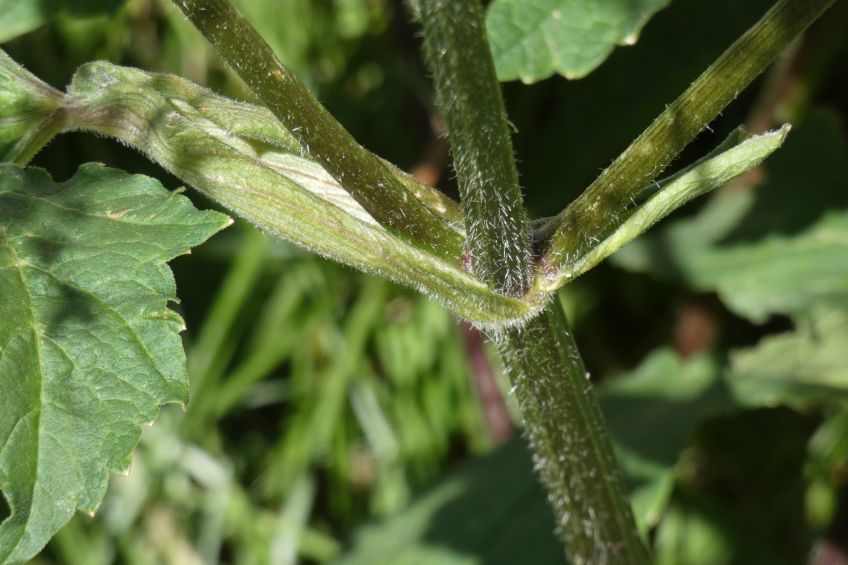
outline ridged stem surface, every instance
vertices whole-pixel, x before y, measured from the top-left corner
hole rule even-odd
[[[566,550],[573,563],[645,563],[647,559],[623,487],[608,432],[560,303],[555,301],[525,325],[495,334],[512,381],[534,454],[535,466],[548,492]],[[424,26],[426,54],[433,70],[438,97],[444,110],[461,193],[470,256],[476,274],[489,284],[506,292],[525,292],[529,249],[526,222],[505,113],[487,41],[480,0],[416,0],[410,4]]]
[[[383,163],[359,144],[311,94],[303,83],[282,64],[269,46],[246,20],[225,0],[173,0],[257,96],[298,140],[307,152],[380,223],[392,232],[441,257],[458,261],[462,250],[462,238],[418,200],[413,198]]]
[[[764,16],[735,42],[624,151],[601,175],[550,224],[543,237],[550,236],[544,248],[543,266],[550,276],[564,280],[569,279],[568,266],[590,251],[598,239],[602,239],[619,226],[642,192],[703,129],[779,56],[782,51],[832,4],[835,0],[779,0]]]
[[[556,300],[540,315],[521,328],[508,329],[495,339],[503,356],[526,427],[526,433],[532,448],[535,467],[545,485],[568,556],[573,564],[632,564],[647,563],[648,557],[637,530],[613,451],[609,434],[590,381],[561,305]]]
[[[522,296],[529,288],[531,269],[530,240],[506,114],[487,38],[482,8],[478,0],[416,0],[410,3],[424,30],[426,57],[432,70],[439,102],[444,115],[459,189],[467,237],[466,246],[473,272],[495,290],[513,296]]]

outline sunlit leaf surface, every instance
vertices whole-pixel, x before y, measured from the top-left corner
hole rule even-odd
[[[538,81],[557,73],[569,78],[584,77],[602,63],[617,45],[635,43],[640,30],[652,15],[667,4],[669,0],[608,0],[601,2],[589,0],[495,0],[488,9],[487,27],[499,78],[503,80],[519,79],[528,83]]]
[[[167,191],[155,180],[93,165],[83,166],[71,180],[57,184],[42,170],[5,165],[0,168],[0,416],[0,486],[12,513],[0,526],[0,563],[18,563],[34,555],[77,509],[94,513],[104,493],[109,472],[126,472],[142,424],[154,422],[161,404],[188,401],[185,359],[179,335],[184,323],[166,304],[176,298],[174,280],[165,262],[199,244],[230,222],[220,213],[197,211],[185,197]]]

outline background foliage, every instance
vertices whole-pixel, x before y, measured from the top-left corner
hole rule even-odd
[[[141,439],[129,477],[113,477],[105,502],[95,517],[78,514],[35,561],[41,563],[171,563],[412,562],[467,563],[558,562],[561,554],[550,529],[553,520],[533,477],[529,457],[517,437],[500,444],[511,428],[492,424],[493,395],[480,393],[480,352],[455,319],[423,297],[314,258],[241,224],[173,263],[184,317],[193,400],[187,413],[170,406]],[[843,2],[716,121],[679,162],[704,154],[741,122],[757,132],[790,120],[795,126],[785,146],[759,169],[702,201],[695,202],[562,292],[627,473],[638,519],[660,563],[793,563],[848,556],[848,193],[846,127],[848,10]],[[676,0],[649,21],[635,46],[615,49],[606,61],[558,72],[589,75],[575,82],[556,77],[529,86],[514,82],[504,85],[528,205],[536,217],[561,210],[678,93],[771,3],[767,0],[703,2]],[[387,0],[236,0],[237,4],[289,65],[367,148],[449,191],[455,190],[415,31],[400,3]],[[39,2],[42,11],[14,21],[0,17],[0,39],[13,38],[2,47],[35,74],[62,88],[78,65],[94,58],[179,74],[236,98],[248,93],[169,3],[160,0],[91,3],[82,11]],[[170,189],[180,183],[126,147],[73,133],[56,140],[34,159],[59,181],[70,178],[82,162],[93,161],[157,177]],[[622,35],[631,34],[644,20],[637,16]]]

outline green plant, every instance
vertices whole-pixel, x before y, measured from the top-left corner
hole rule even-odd
[[[503,354],[568,551],[574,561],[645,561],[645,554],[626,502],[605,428],[563,313],[551,296],[564,283],[582,274],[678,206],[748,170],[781,145],[788,129],[753,137],[738,131],[707,157],[667,179],[654,181],[671,160],[832,1],[780,1],[712,66],[570,206],[554,219],[532,225],[524,211],[504,113],[478,2],[420,2],[411,4],[423,27],[427,52],[444,112],[460,186],[463,208],[362,149],[275,57],[257,34],[225,1],[183,2],[179,4],[269,109],[235,103],[178,78],[93,62],[80,68],[66,94],[53,91],[2,54],[4,127],[0,139],[4,159],[24,165],[44,144],[61,131],[81,130],[107,135],[135,147],[209,197],[262,228],[336,260],[416,288],[489,331]],[[28,558],[77,508],[93,511],[101,499],[108,471],[124,471],[140,424],[152,419],[160,403],[186,400],[187,389],[177,332],[181,321],[164,306],[175,295],[162,262],[196,245],[227,223],[221,215],[192,211],[181,196],[168,196],[155,181],[86,166],[68,183],[54,183],[40,171],[4,166],[2,208],[4,247],[4,328],[4,390],[2,486],[13,512],[0,530],[0,555],[12,562]],[[646,2],[644,17],[623,28],[613,42],[630,35],[655,7]],[[111,358],[90,354],[105,347],[115,350]],[[102,456],[91,460],[78,455],[92,452]]]

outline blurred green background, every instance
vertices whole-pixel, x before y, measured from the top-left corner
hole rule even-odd
[[[476,334],[420,295],[328,263],[239,224],[175,263],[193,393],[187,413],[169,406],[140,440],[129,477],[115,477],[97,516],[77,515],[34,562],[78,564],[307,563],[559,563],[562,559],[544,496],[536,484],[506,381],[495,358]],[[632,494],[640,526],[660,564],[848,563],[848,143],[848,5],[838,5],[727,110],[677,161],[676,168],[704,154],[741,122],[758,132],[789,120],[795,126],[786,146],[759,169],[683,209],[607,262],[560,293],[598,390]],[[617,49],[601,67],[579,82],[553,78],[534,85],[503,85],[528,205],[534,216],[552,215],[565,205],[733,40],[768,8],[770,0],[676,0],[649,23],[636,46]],[[233,0],[283,59],[366,147],[456,195],[430,82],[419,55],[419,34],[399,0]],[[101,0],[86,3],[58,2],[19,30],[0,29],[4,50],[35,74],[61,89],[79,64],[96,59],[181,75],[232,97],[250,100],[250,94],[167,0]],[[132,150],[93,136],[70,134],[57,139],[33,161],[61,181],[89,160],[156,177],[172,189],[182,184]],[[201,208],[212,205],[189,192]]]

